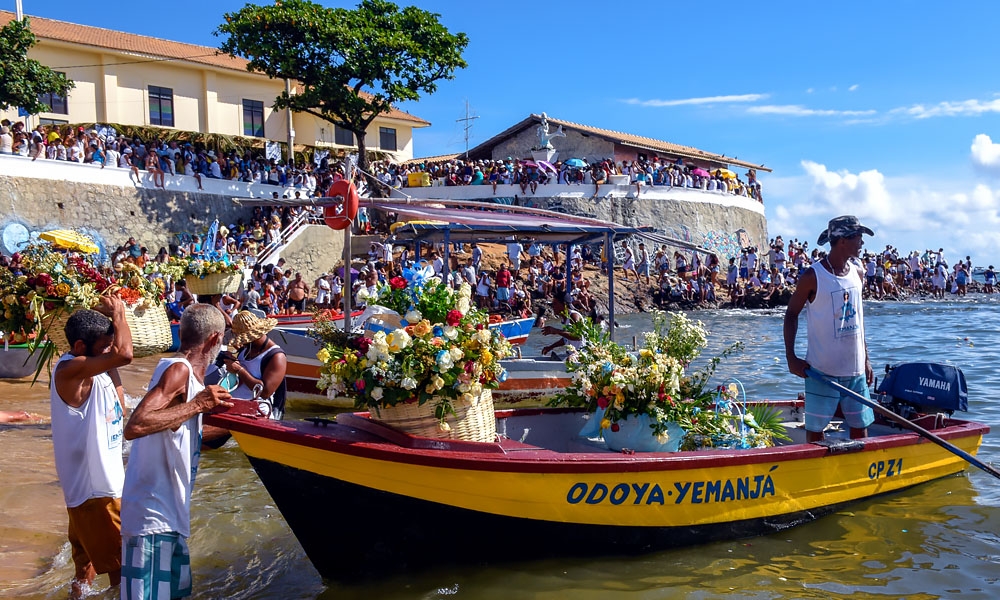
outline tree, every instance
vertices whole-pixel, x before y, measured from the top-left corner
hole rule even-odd
[[[0,110],[5,110],[11,107],[20,107],[33,114],[52,109],[39,100],[40,95],[49,93],[65,97],[74,84],[62,74],[56,72],[35,60],[26,58],[28,51],[37,41],[30,29],[29,20],[26,16],[23,21],[12,20],[0,30]]]
[[[438,80],[453,79],[456,69],[467,66],[461,54],[469,42],[465,33],[451,34],[438,20],[440,15],[414,7],[401,8],[386,0],[363,0],[356,9],[327,8],[306,0],[277,0],[276,4],[268,6],[247,5],[237,12],[224,14],[225,23],[216,30],[215,35],[228,35],[220,49],[233,56],[248,59],[247,70],[297,82],[298,93],[281,92],[273,107],[308,113],[353,132],[358,144],[360,169],[368,171],[365,131],[375,118],[390,111],[397,102],[415,100],[436,90]]]

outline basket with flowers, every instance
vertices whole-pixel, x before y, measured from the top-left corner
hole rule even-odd
[[[370,411],[373,417],[415,435],[471,441],[492,442],[495,438],[495,422],[491,392],[507,377],[500,361],[511,354],[511,344],[498,332],[488,327],[488,315],[471,305],[471,288],[465,283],[455,291],[434,278],[421,281],[391,280],[370,303],[384,303],[403,316],[402,327],[388,331],[367,331],[364,335],[346,334],[336,330],[331,322],[320,319],[312,333],[323,345],[316,357],[323,363],[318,387],[332,394],[354,395],[356,409]]]
[[[710,447],[713,440],[724,440],[724,433],[741,433],[757,444],[768,444],[772,436],[760,435],[755,437],[747,431],[754,423],[744,412],[734,411],[732,403],[719,403],[720,395],[706,386],[722,358],[743,348],[739,341],[712,359],[699,371],[688,373],[688,369],[707,344],[707,332],[700,321],[692,321],[681,313],[655,312],[652,331],[644,333],[644,347],[634,352],[611,341],[596,328],[585,322],[574,332],[588,343],[567,359],[567,369],[572,373],[571,384],[549,403],[553,406],[564,405],[587,408],[593,415],[581,432],[584,437],[603,437],[609,448],[619,450],[627,448],[639,451],[677,451],[688,439],[697,440],[696,447]]]
[[[23,342],[33,337],[36,346],[46,335],[52,343],[43,347],[43,362],[56,352],[69,349],[62,329],[70,315],[80,308],[93,308],[102,294],[114,294],[121,298],[129,308],[126,313],[132,331],[148,331],[159,340],[137,344],[141,354],[161,351],[170,346],[169,323],[163,310],[155,308],[163,304],[163,286],[144,277],[139,269],[130,263],[124,263],[118,271],[103,270],[80,256],[59,251],[46,244],[35,244],[17,253],[8,267],[0,267],[0,296],[4,305],[0,330],[7,332],[15,342]],[[161,344],[165,336],[166,346]]]
[[[148,268],[155,269],[172,277],[175,281],[182,278],[186,280],[188,290],[193,294],[205,295],[235,293],[239,290],[244,266],[239,262],[230,260],[229,255],[221,255],[221,258],[211,258],[202,256],[184,257],[171,257],[165,265],[152,265]]]

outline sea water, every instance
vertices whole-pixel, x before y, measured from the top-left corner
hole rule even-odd
[[[321,580],[239,449],[232,442],[220,451],[204,453],[194,496],[191,548],[196,598],[474,598],[478,599],[731,598],[789,599],[810,598],[1000,598],[1000,481],[976,469],[904,491],[855,504],[827,517],[770,535],[630,557],[600,557],[601,540],[595,540],[593,559],[552,559],[457,568],[451,567],[392,577],[352,587]],[[978,457],[1000,465],[1000,365],[1000,299],[976,295],[957,301],[865,304],[867,338],[873,365],[879,375],[886,364],[914,361],[949,362],[962,368],[969,382],[969,414],[963,416],[990,424],[995,429],[985,439]],[[21,598],[65,598],[72,571],[64,531],[65,515],[51,465],[51,436],[45,427],[0,428],[0,472],[4,485],[0,487],[0,595]],[[708,358],[740,339],[746,350],[720,364],[715,382],[738,378],[750,398],[795,398],[803,382],[786,371],[782,334],[783,311],[710,311],[689,313],[711,330]],[[47,412],[47,391],[22,384],[0,383],[3,408]],[[619,315],[618,339],[629,343],[649,326],[649,315]],[[137,360],[125,385],[143,386],[156,358]],[[317,520],[370,518],[332,512],[314,515]],[[528,346],[536,351],[549,342],[534,330]],[[351,548],[354,540],[334,537],[329,543]],[[441,535],[447,536],[449,523],[440,523]]]

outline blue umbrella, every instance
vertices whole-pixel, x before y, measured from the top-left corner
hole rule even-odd
[[[571,167],[582,168],[588,166],[584,160],[577,158],[572,158],[565,161],[564,164]]]

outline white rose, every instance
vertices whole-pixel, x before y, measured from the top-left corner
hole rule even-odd
[[[453,347],[449,350],[452,360],[457,361],[464,357],[464,353],[462,349],[457,347]]]
[[[410,324],[414,324],[418,323],[423,319],[421,314],[418,310],[414,309],[409,311],[405,314],[404,319]]]
[[[476,339],[482,344],[487,344],[490,342],[492,335],[489,328],[484,328],[476,332]]]
[[[414,390],[417,386],[417,382],[414,378],[410,377],[404,377],[401,382],[401,388],[408,390]]]
[[[457,327],[445,325],[443,329],[444,331],[444,337],[449,340],[453,340],[457,338],[459,331]]]
[[[465,297],[460,297],[456,304],[456,308],[463,316],[467,314],[471,307],[470,300]]]
[[[371,393],[371,397],[375,400],[382,400],[384,391],[382,387],[375,387]]]

